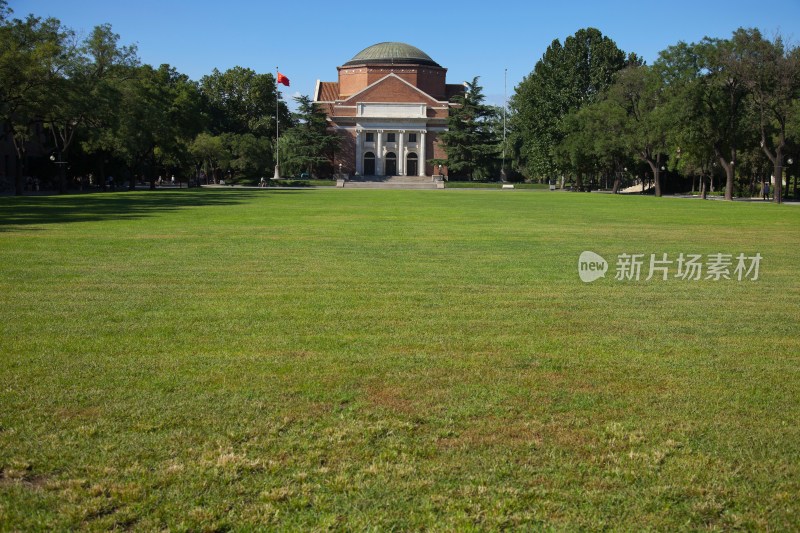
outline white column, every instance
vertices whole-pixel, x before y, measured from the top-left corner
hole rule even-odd
[[[362,130],[357,128],[356,133],[356,162],[355,167],[357,175],[363,175],[363,161],[362,138]]]
[[[426,131],[422,130],[419,134],[418,153],[418,163],[419,169],[418,176],[425,176],[426,174],[425,169],[426,171]]]
[[[376,168],[375,173],[379,176],[384,174],[384,167],[383,144],[383,130],[377,130],[377,137],[375,157],[377,159],[375,160]]]
[[[398,169],[397,168],[398,175],[402,176],[405,175],[405,160],[406,156],[404,148],[405,146],[404,138],[405,134],[405,130],[400,130],[398,134],[399,138],[398,150],[397,159],[398,159],[397,163]]]

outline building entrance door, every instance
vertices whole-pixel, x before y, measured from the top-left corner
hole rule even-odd
[[[397,174],[397,158],[394,152],[389,152],[386,154],[386,158],[385,162],[386,166],[385,172],[387,176],[392,176]]]
[[[413,153],[409,153],[407,157],[406,168],[406,175],[411,176],[418,176],[418,158],[417,154]]]
[[[375,155],[371,152],[367,152],[364,156],[364,175],[371,176],[375,175]]]

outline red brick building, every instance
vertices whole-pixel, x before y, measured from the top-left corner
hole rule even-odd
[[[337,172],[340,164],[343,173],[365,176],[423,176],[438,173],[426,160],[445,157],[436,137],[446,129],[451,97],[464,91],[463,85],[446,84],[446,70],[418,48],[399,42],[386,42],[367,47],[338,69],[338,82],[317,82],[314,100],[324,108],[328,116],[331,128],[341,136],[340,148],[334,159],[334,166]]]

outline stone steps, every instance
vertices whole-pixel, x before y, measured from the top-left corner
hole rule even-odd
[[[344,188],[363,188],[386,189],[437,189],[436,183],[429,176],[391,176],[389,177],[376,177],[371,179],[366,177],[353,178],[345,182]]]
[[[344,186],[344,188],[351,189],[355,188],[368,189],[437,189],[436,184],[431,182],[424,183],[416,182],[392,182],[388,181],[382,182],[377,181],[373,182],[359,181],[347,181]]]
[[[639,184],[622,189],[618,192],[623,193],[641,193],[650,189],[654,188],[654,183],[639,183]]]

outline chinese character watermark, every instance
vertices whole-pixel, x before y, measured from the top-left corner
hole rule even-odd
[[[665,281],[671,278],[689,281],[709,280],[714,281],[727,280],[748,281],[758,281],[762,254],[747,255],[739,252],[734,258],[734,254],[718,252],[704,255],[679,253],[677,257],[670,257],[668,253],[649,254],[649,261],[645,253],[619,253],[615,265],[614,279],[618,281],[649,281],[653,279]],[[605,276],[610,264],[600,255],[590,251],[583,251],[578,260],[578,272],[582,281],[588,283]]]

